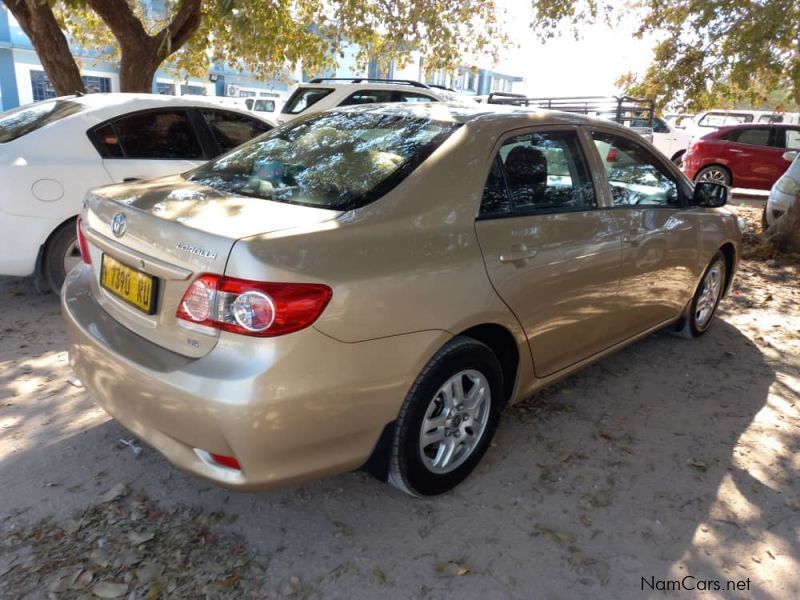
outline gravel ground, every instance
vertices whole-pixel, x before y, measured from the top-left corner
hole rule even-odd
[[[244,495],[219,489],[180,473],[145,444],[139,454],[122,442],[131,436],[93,403],[68,369],[65,338],[55,297],[37,295],[28,280],[0,279],[0,597],[240,598],[245,597],[368,598],[643,598],[659,595],[659,582],[678,579],[702,589],[704,581],[748,585],[747,591],[695,593],[698,598],[800,598],[800,297],[797,262],[764,257],[744,262],[732,294],[721,306],[721,317],[705,338],[691,342],[660,332],[506,411],[492,448],[472,477],[454,492],[436,499],[414,500],[358,472],[276,492]],[[740,209],[755,221],[758,209]]]

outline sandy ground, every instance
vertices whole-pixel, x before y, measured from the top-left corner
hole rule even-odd
[[[282,491],[249,495],[229,493],[182,474],[146,445],[139,457],[117,440],[131,437],[75,386],[66,361],[66,341],[55,297],[37,295],[27,280],[0,278],[0,541],[46,517],[58,524],[96,504],[119,482],[146,493],[162,511],[224,512],[228,517],[213,525],[218,535],[239,535],[264,567],[260,582],[250,582],[259,595],[323,598],[640,598],[665,596],[642,583],[695,577],[684,583],[733,580],[749,586],[749,591],[700,593],[700,597],[788,599],[800,597],[800,342],[800,292],[797,265],[745,261],[732,293],[721,306],[721,317],[706,337],[692,342],[662,332],[636,344],[506,412],[493,446],[475,473],[453,493],[431,500],[414,500],[357,472]],[[0,542],[0,597],[14,597],[19,592],[11,584],[19,548]],[[161,560],[158,535],[144,546],[155,561]]]

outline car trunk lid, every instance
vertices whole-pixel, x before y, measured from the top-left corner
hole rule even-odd
[[[141,183],[107,186],[89,194],[83,213],[84,227],[90,247],[94,277],[94,292],[101,305],[121,324],[156,344],[186,356],[201,357],[216,345],[219,333],[176,319],[177,308],[189,285],[202,273],[224,274],[228,255],[236,241],[245,237],[320,223],[340,216],[337,211],[307,207],[242,196],[224,194],[176,176]],[[139,303],[153,289],[150,311]],[[141,298],[136,296],[136,285],[142,289]],[[124,299],[120,295],[131,291],[135,294]],[[116,293],[111,289],[120,286]]]

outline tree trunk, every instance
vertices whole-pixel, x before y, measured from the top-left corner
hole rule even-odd
[[[151,93],[155,74],[161,62],[162,61],[152,56],[152,52],[133,54],[129,51],[123,51],[121,55],[119,76],[120,78],[120,91],[125,92]],[[145,54],[148,56],[141,56]]]
[[[30,40],[54,88],[59,96],[85,92],[85,87],[81,77],[79,68],[70,50],[68,42],[57,21],[48,3],[40,0],[2,0]]]
[[[800,253],[800,193],[798,193],[793,204],[789,208],[766,232],[767,239],[780,251],[784,253]]]
[[[202,16],[201,10],[202,0],[181,0],[170,22],[161,30],[153,35],[148,34],[128,3],[117,0],[85,0],[110,29],[119,44],[121,53],[120,70],[120,89],[124,92],[151,92],[153,78],[159,66],[172,54],[183,46],[200,25]]]

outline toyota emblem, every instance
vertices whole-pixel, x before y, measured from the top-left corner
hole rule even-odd
[[[111,221],[111,228],[113,233],[117,238],[121,237],[125,234],[127,226],[127,220],[126,216],[122,213],[116,213],[113,217]]]

